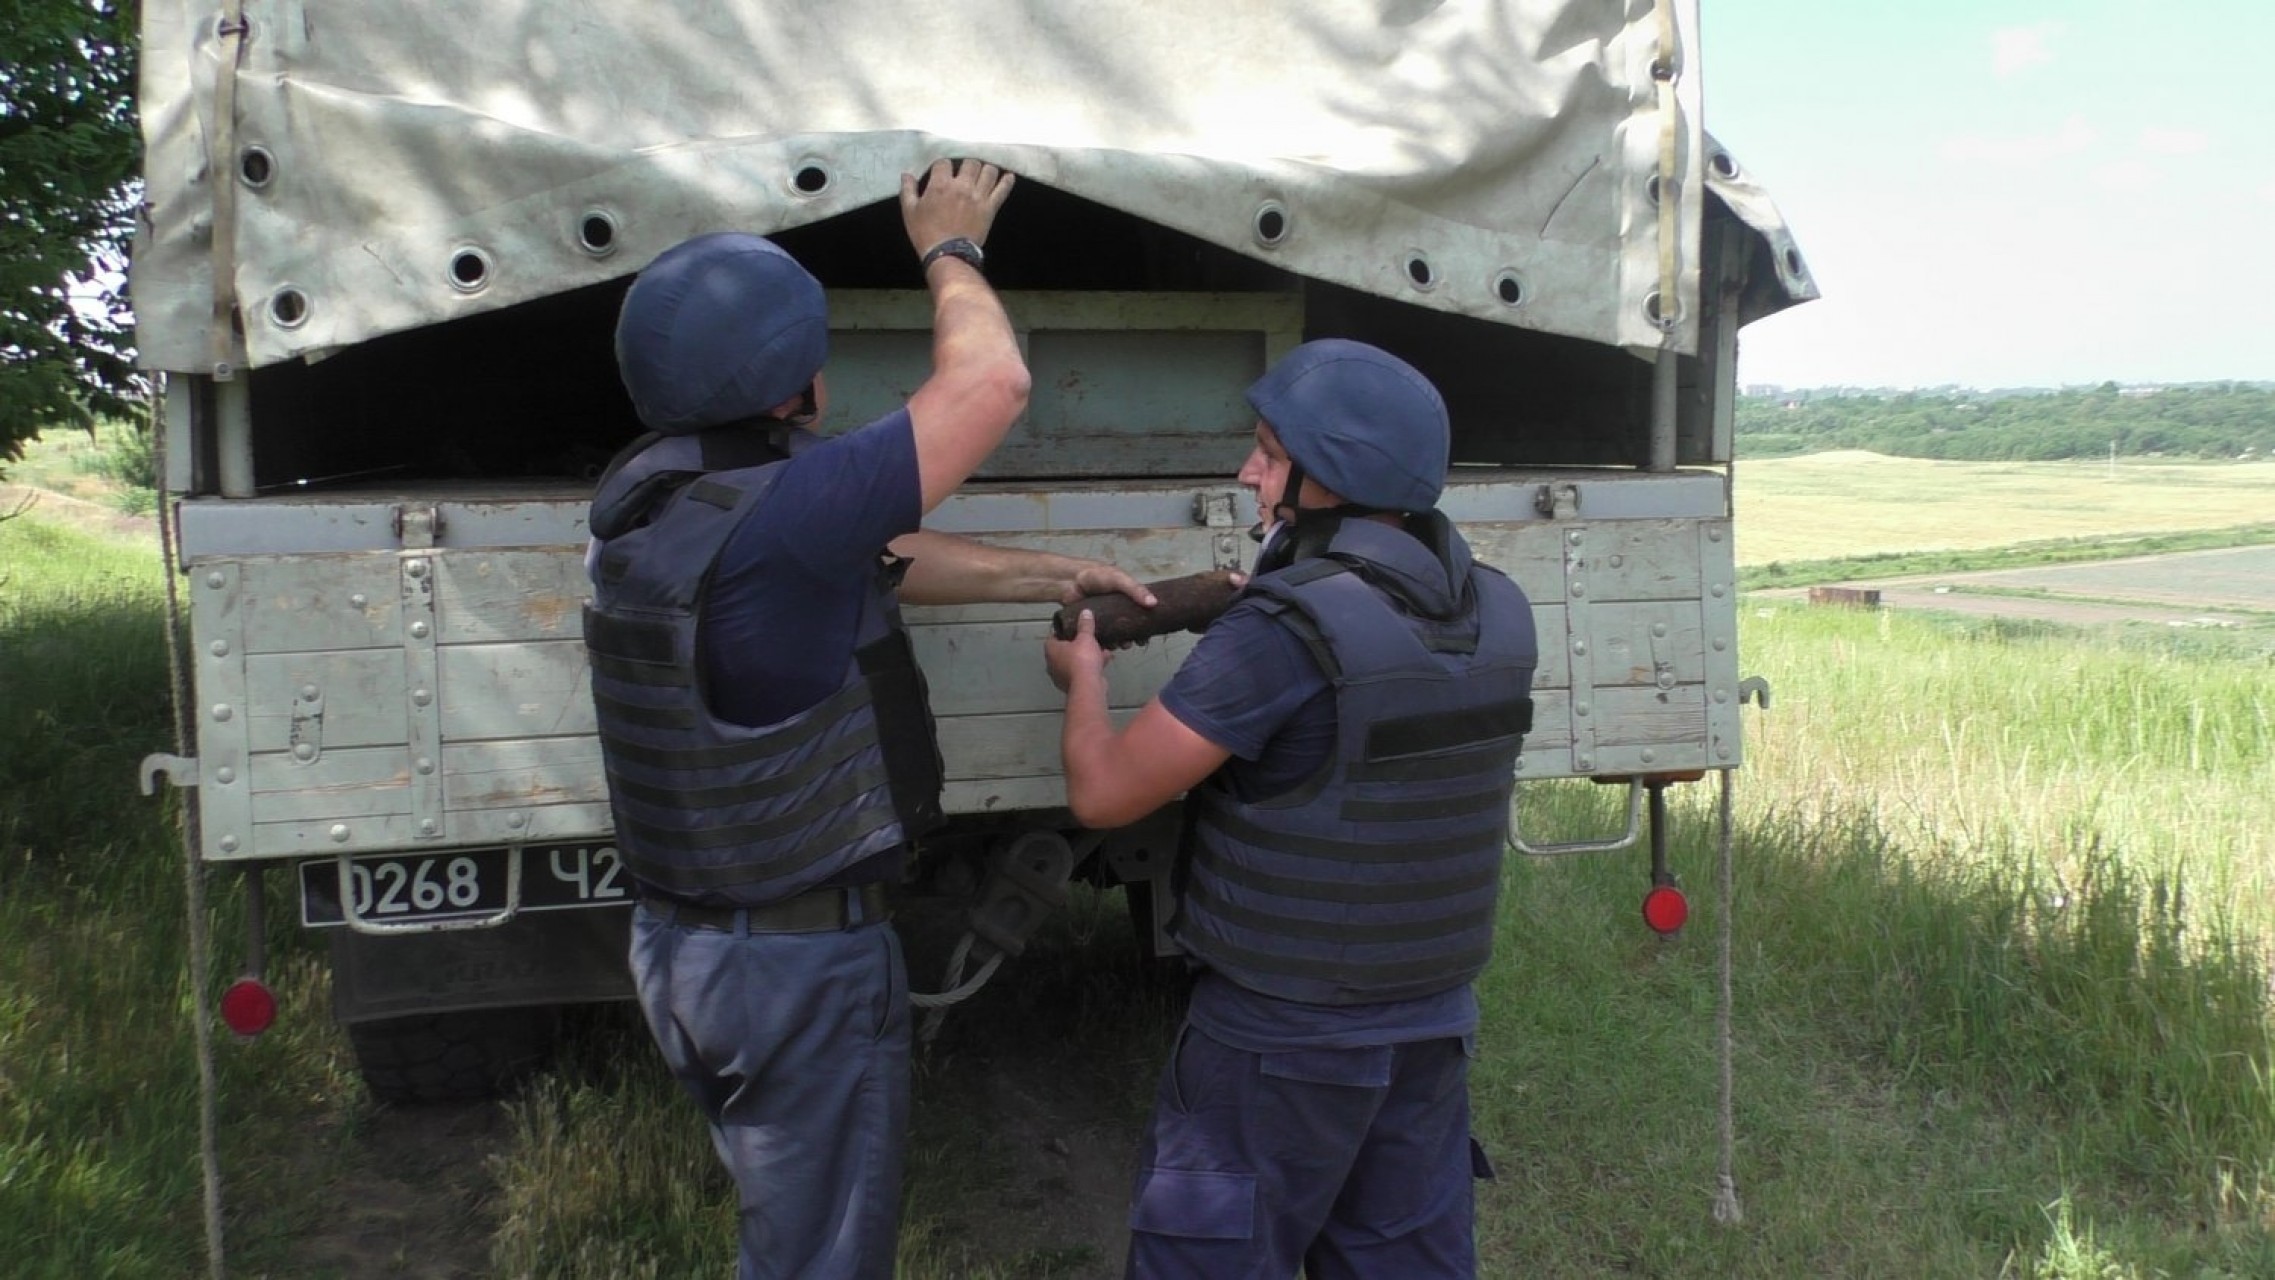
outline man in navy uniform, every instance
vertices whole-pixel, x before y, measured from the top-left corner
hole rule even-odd
[[[982,244],[1015,179],[990,164],[942,161],[902,181],[900,208],[934,303],[933,372],[900,410],[832,439],[804,429],[826,408],[827,314],[821,285],[782,249],[753,234],[702,235],[660,254],[627,291],[615,337],[621,374],[647,433],[620,454],[600,483],[591,512],[595,598],[585,616],[594,698],[620,853],[639,885],[630,960],[644,1014],[672,1071],[709,1119],[716,1149],[738,1183],[742,1277],[887,1277],[893,1272],[908,1099],[909,1010],[903,953],[886,916],[885,887],[901,878],[911,841],[940,820],[941,768],[930,713],[895,602],[1058,601],[1106,589],[1153,601],[1126,573],[1091,561],[982,545],[918,527],[997,447],[1026,405],[1030,378],[1001,303],[984,278]]]
[[[1467,1064],[1479,1015],[1472,982],[1489,958],[1510,798],[1538,654],[1528,600],[1508,577],[1472,561],[1465,541],[1436,507],[1449,463],[1449,420],[1437,390],[1406,362],[1368,344],[1329,339],[1299,346],[1249,389],[1257,441],[1237,478],[1256,495],[1265,541],[1247,589],[1204,635],[1163,691],[1118,732],[1107,717],[1102,653],[1086,615],[1074,640],[1047,642],[1046,663],[1068,700],[1062,745],[1070,806],[1088,826],[1126,825],[1186,791],[1188,832],[1172,934],[1198,966],[1186,1023],[1162,1076],[1131,1211],[1131,1276],[1469,1277],[1475,1273],[1472,1179],[1488,1171],[1468,1132]]]

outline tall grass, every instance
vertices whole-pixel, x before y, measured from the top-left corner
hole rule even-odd
[[[195,1275],[203,1266],[196,1067],[191,1045],[181,862],[170,803],[136,795],[136,761],[172,744],[156,548],[125,545],[23,517],[0,523],[0,1240],[9,1241],[9,1275],[70,1277]],[[336,1110],[323,1093],[353,1101],[318,1042],[331,1033],[318,1023],[225,1056],[229,1159],[240,1174],[254,1173],[256,1213],[236,1215],[246,1259],[270,1257],[308,1201],[306,1125]],[[305,998],[318,971],[287,935],[272,976],[289,997]],[[241,951],[243,917],[233,898],[216,912],[217,935]],[[296,1172],[273,1178],[255,1172],[283,1167]]]
[[[198,1255],[195,1146],[162,1156],[155,1145],[194,1099],[190,1063],[148,1019],[178,991],[164,958],[180,937],[182,913],[164,875],[164,824],[152,805],[141,823],[119,821],[121,794],[131,788],[136,747],[163,743],[166,692],[154,556],[97,544],[34,520],[0,522],[0,930],[0,1188],[0,1239],[40,1242],[32,1274],[161,1274],[168,1258]]]
[[[21,462],[10,465],[0,479],[98,501],[128,515],[149,515],[156,509],[157,462],[154,437],[148,424],[105,419],[82,429],[53,430],[31,442]]]
[[[1695,904],[1690,928],[1662,942],[1636,918],[1647,866],[1641,851],[1512,864],[1473,1078],[1477,1131],[1500,1168],[1478,1199],[1484,1275],[2149,1277],[2275,1275],[2268,1228],[2275,1144],[2275,1059],[2268,1025],[2270,672],[2265,658],[1849,611],[1767,608],[1743,618],[1744,667],[1772,679],[1773,708],[1750,719],[1736,815],[1734,1171],[1744,1222],[1716,1223],[1719,983],[1711,785],[1676,789],[1671,857]],[[134,759],[169,742],[155,557],[19,520],[0,523],[0,1230],[14,1275],[178,1276],[201,1272],[196,1115],[177,848],[166,809],[131,793]],[[1179,996],[1135,967],[1117,895],[1086,893],[919,1055],[901,1274],[921,1280],[1114,1275],[1129,1167]],[[488,1237],[455,1264],[504,1276],[721,1275],[733,1256],[732,1190],[634,1018],[621,1007],[587,1019],[559,1067],[512,1101],[476,1212]],[[257,1043],[222,1045],[222,1149],[236,1274],[319,1275],[306,1242],[337,1229],[351,1169],[374,1160],[397,1117],[370,1107],[323,1012],[324,966],[278,910],[266,941],[286,1017]],[[1612,789],[1549,783],[1527,789],[1527,831],[1596,831],[1616,819]],[[245,925],[237,894],[216,894],[214,983],[232,975]],[[934,986],[939,921],[906,916],[918,986]]]

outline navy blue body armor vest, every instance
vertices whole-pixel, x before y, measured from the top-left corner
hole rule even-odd
[[[901,566],[882,557],[864,600],[856,641],[839,688],[822,702],[775,724],[752,728],[720,719],[710,709],[697,647],[697,622],[714,565],[731,535],[760,503],[783,469],[784,457],[723,470],[710,465],[702,435],[662,438],[633,454],[601,481],[590,525],[603,544],[584,625],[597,719],[620,855],[639,881],[670,896],[711,905],[766,905],[812,888],[867,860],[889,852],[941,821],[941,760],[922,676],[914,662],[893,595]]]
[[[1307,641],[1333,684],[1339,733],[1334,754],[1310,779],[1285,794],[1243,803],[1216,777],[1190,794],[1192,837],[1175,936],[1194,956],[1246,988],[1279,998],[1327,1006],[1422,998],[1470,982],[1489,960],[1517,755],[1531,720],[1530,688],[1538,658],[1531,608],[1520,588],[1499,572],[1470,562],[1467,545],[1439,513],[1427,513],[1410,523],[1416,535],[1367,520],[1345,520],[1319,554],[1255,578],[1246,590]]]

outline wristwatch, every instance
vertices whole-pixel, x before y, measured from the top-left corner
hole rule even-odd
[[[920,271],[927,270],[933,262],[945,256],[958,258],[977,270],[984,272],[985,256],[980,246],[969,238],[954,237],[936,244],[923,254],[920,261]]]

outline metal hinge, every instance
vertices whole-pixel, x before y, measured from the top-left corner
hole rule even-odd
[[[434,507],[397,507],[393,514],[394,529],[404,548],[411,549],[427,549],[435,546],[444,524],[440,511]]]
[[[1213,531],[1212,546],[1213,568],[1235,570],[1242,567],[1243,559],[1237,509],[1237,492],[1229,490],[1200,492],[1194,497],[1193,515],[1195,522]]]
[[[1535,507],[1541,514],[1553,519],[1562,520],[1576,518],[1580,509],[1580,493],[1578,485],[1570,483],[1542,484],[1535,495]]]

